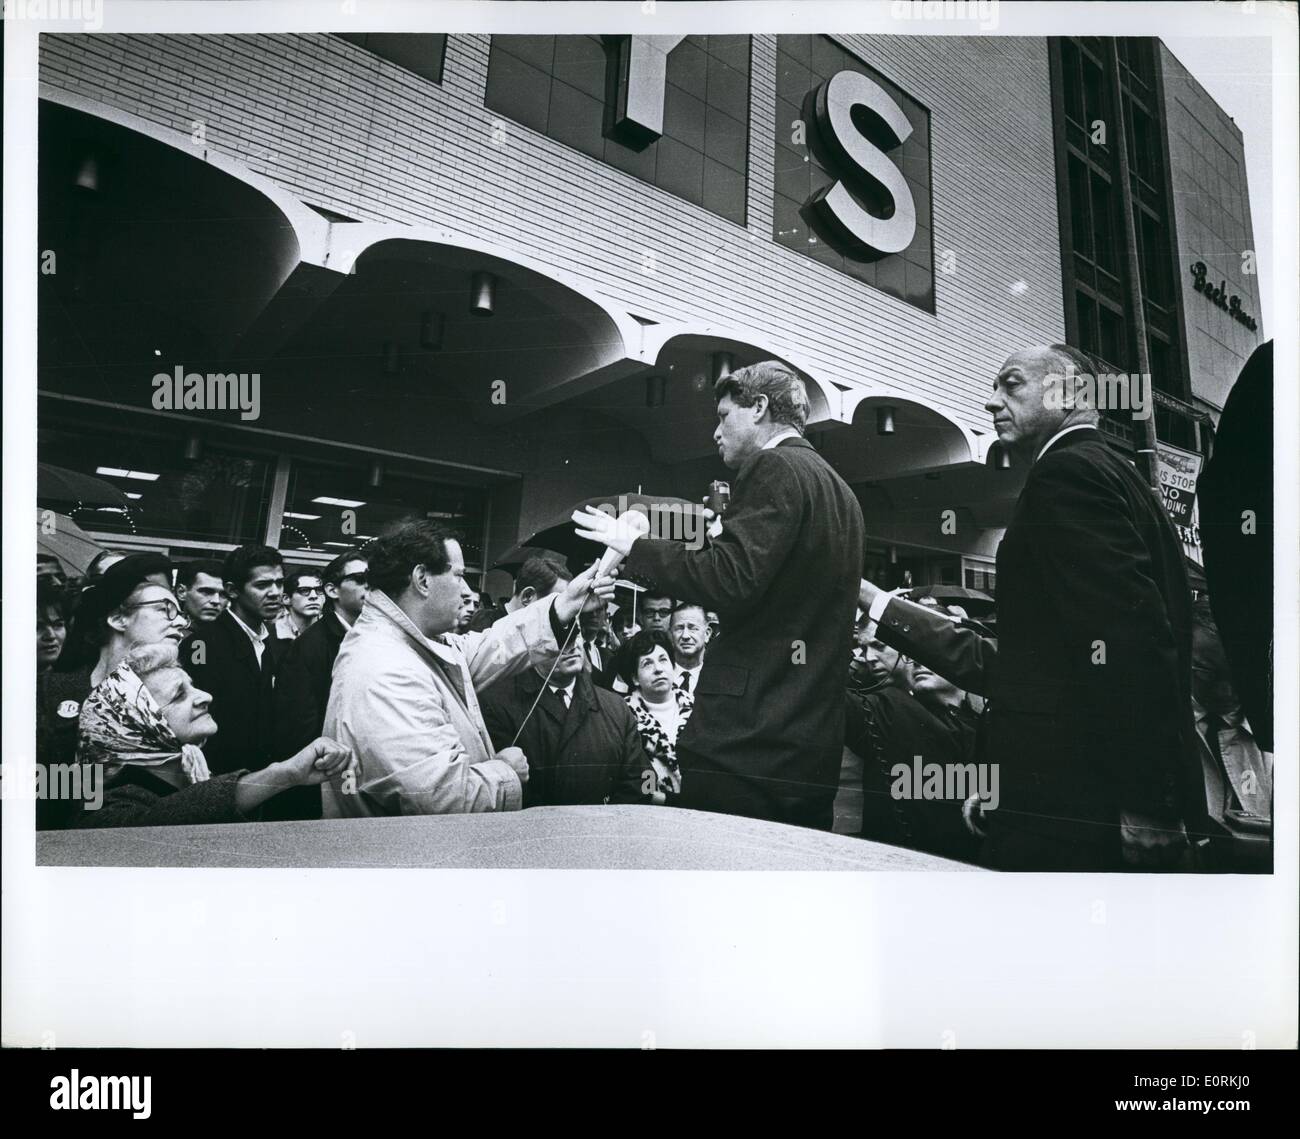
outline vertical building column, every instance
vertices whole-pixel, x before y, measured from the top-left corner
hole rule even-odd
[[[1137,369],[1140,374],[1150,375],[1150,366],[1140,261],[1137,246],[1133,198],[1127,147],[1127,138],[1117,45],[1115,37],[1108,37],[1106,43],[1111,99],[1115,119],[1114,128],[1127,273],[1129,302],[1135,332]],[[1159,489],[1159,479],[1154,408],[1154,386],[1149,391],[1151,406],[1141,424],[1141,434],[1138,454],[1142,460],[1143,471],[1152,489]]]

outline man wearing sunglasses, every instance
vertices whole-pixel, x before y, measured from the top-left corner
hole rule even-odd
[[[303,567],[292,570],[285,577],[285,609],[275,621],[276,636],[284,640],[294,640],[317,621],[324,609],[325,595],[322,578],[316,568]]]
[[[368,593],[368,562],[360,551],[354,549],[343,552],[326,566],[322,575],[325,598],[325,611],[321,617],[290,644],[281,661],[277,675],[275,693],[276,722],[275,726],[276,754],[282,757],[291,755],[320,736],[328,702],[333,664],[344,636],[360,615]],[[319,813],[319,789],[313,787],[317,817]]]

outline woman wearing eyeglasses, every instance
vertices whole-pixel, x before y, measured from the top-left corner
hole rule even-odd
[[[211,777],[200,747],[219,730],[209,711],[211,696],[196,687],[178,663],[175,644],[167,641],[134,648],[87,698],[79,717],[78,763],[103,765],[103,794],[89,798],[68,826],[80,827],[188,825],[252,820],[267,799],[291,788],[314,785],[346,772],[352,761],[347,748],[320,737],[287,759],[253,772],[238,770]]]
[[[42,766],[72,764],[75,755],[78,719],[84,701],[136,645],[165,641],[178,645],[189,623],[170,588],[172,564],[162,554],[150,553],[126,556],[112,565],[77,598],[65,646],[54,671],[37,678],[37,760]],[[57,806],[38,809],[37,824],[44,829],[65,824],[64,812]]]

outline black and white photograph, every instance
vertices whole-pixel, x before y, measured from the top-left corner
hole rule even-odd
[[[372,1047],[1295,1049],[1297,992],[1296,693],[1297,4],[767,3],[5,2],[4,1045],[10,1049]],[[101,989],[59,980],[91,944],[128,970]],[[1151,1093],[1196,1103],[1230,1093],[1205,1084]],[[47,1096],[78,1108],[78,1073]]]

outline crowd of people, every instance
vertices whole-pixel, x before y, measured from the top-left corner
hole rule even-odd
[[[612,581],[574,574],[560,554],[531,556],[517,571],[511,596],[486,605],[466,582],[455,536],[415,520],[360,548],[343,552],[323,568],[285,565],[279,552],[261,544],[238,547],[223,558],[174,565],[162,554],[103,551],[82,577],[68,577],[55,558],[40,558],[37,582],[37,760],[51,774],[57,766],[100,764],[107,791],[97,804],[53,797],[38,800],[41,828],[122,826],[472,811],[561,804],[672,803],[682,784],[675,754],[676,735],[689,719],[707,645],[718,632],[718,616],[696,605],[629,588],[624,604],[613,603]],[[432,609],[427,581],[443,580]],[[340,652],[354,626],[357,643]]]
[[[103,799],[38,798],[38,826],[71,827],[464,813],[563,805],[632,804],[702,809],[831,830],[844,771],[861,770],[862,810],[846,829],[864,838],[1009,870],[1258,869],[1271,859],[1271,760],[1251,729],[1271,722],[1269,676],[1230,665],[1206,597],[1205,576],[1185,555],[1157,495],[1097,431],[1097,411],[1083,403],[1054,406],[1043,394],[1054,378],[1085,375],[1092,362],[1064,344],[1015,352],[1001,368],[987,404],[1001,443],[1031,469],[999,554],[996,630],[932,599],[912,599],[860,578],[864,523],[854,494],[802,435],[809,404],[800,378],[776,361],[750,366],[719,381],[717,447],[737,474],[728,514],[711,520],[709,544],[696,551],[590,509],[574,512],[575,536],[605,545],[622,564],[620,582],[605,560],[577,574],[560,554],[535,554],[517,568],[511,596],[493,602],[469,587],[458,536],[425,519],[411,519],[320,567],[286,566],[277,549],[246,544],[217,560],[174,566],[161,554],[106,551],[73,583],[47,558],[37,564],[37,761],[46,770],[89,765],[105,777]],[[969,778],[929,793],[919,784],[924,767]],[[1234,674],[1247,676],[1248,707],[1233,694]]]

